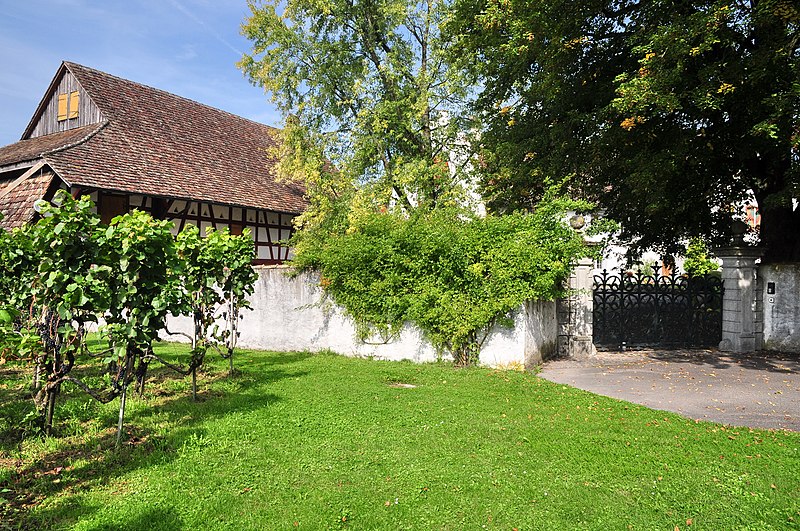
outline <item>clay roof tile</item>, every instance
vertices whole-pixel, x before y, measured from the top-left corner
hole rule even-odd
[[[41,157],[70,185],[185,199],[190,199],[300,214],[307,206],[303,187],[296,183],[278,182],[275,178],[275,159],[269,154],[276,141],[276,129],[176,95],[67,61],[64,66],[71,72],[92,100],[100,109],[107,122],[21,141],[0,149],[0,166]]]

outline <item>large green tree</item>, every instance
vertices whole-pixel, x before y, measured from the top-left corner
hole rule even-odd
[[[418,209],[426,210],[463,200],[462,172],[447,163],[460,158],[453,153],[465,147],[458,132],[465,130],[462,106],[466,88],[445,59],[450,42],[442,40],[439,29],[445,12],[444,1],[385,0],[380,2],[343,0],[320,2],[308,0],[250,2],[251,14],[243,26],[243,33],[253,42],[253,50],[239,64],[251,81],[263,87],[287,118],[278,153],[281,174],[305,180],[312,204],[305,220],[311,224],[316,216],[328,217],[345,196],[351,198],[349,215],[359,208],[396,208],[407,212]]]
[[[476,362],[481,346],[496,323],[509,324],[512,312],[528,298],[556,298],[575,258],[589,254],[580,236],[566,225],[566,208],[589,208],[589,203],[566,201],[553,191],[534,215],[478,218],[469,204],[470,131],[476,131],[464,110],[469,91],[460,70],[449,62],[452,41],[442,38],[440,31],[450,12],[449,2],[434,0],[332,1],[290,0],[251,4],[252,14],[242,29],[253,42],[253,52],[239,63],[251,80],[265,88],[288,119],[277,150],[280,173],[303,179],[311,204],[293,240],[296,269],[320,271],[322,288],[353,318],[362,337],[396,335],[408,321],[417,325],[440,352],[450,354],[459,365]]]
[[[728,236],[733,206],[753,191],[762,215],[760,236],[769,260],[800,260],[800,213],[792,208],[792,197],[797,197],[800,132],[800,9],[790,0],[717,1],[557,0],[458,0],[449,28],[461,61],[481,87],[477,105],[486,123],[481,161],[484,193],[496,210],[532,207],[550,178],[571,177],[572,188],[599,202],[609,215],[622,223],[623,235],[642,247],[654,247],[676,252],[683,238],[701,235],[721,243]]]

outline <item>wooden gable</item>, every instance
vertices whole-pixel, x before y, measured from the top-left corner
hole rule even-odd
[[[62,66],[59,72],[51,85],[24,134],[23,139],[35,138],[100,122],[103,118],[101,111],[70,71]]]

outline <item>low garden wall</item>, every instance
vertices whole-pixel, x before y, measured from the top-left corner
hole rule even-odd
[[[759,284],[759,301],[763,306],[763,345],[766,350],[800,353],[800,264],[770,264],[760,266],[758,270]]]
[[[435,361],[438,354],[417,328],[407,325],[399,336],[383,342],[379,337],[362,342],[356,338],[354,325],[341,309],[324,298],[317,275],[311,274],[289,277],[287,268],[278,266],[255,267],[259,277],[251,300],[252,310],[243,310],[243,317],[240,323],[239,347],[278,351],[307,351],[316,352],[328,349],[344,355],[392,360]],[[515,311],[513,328],[497,327],[491,331],[481,351],[480,362],[484,365],[498,367],[522,367],[531,368],[555,353],[558,334],[555,303],[548,301],[532,301]],[[189,318],[171,318],[167,324],[171,331],[191,332]]]

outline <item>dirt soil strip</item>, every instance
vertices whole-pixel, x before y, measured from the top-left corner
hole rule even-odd
[[[583,361],[564,359],[550,361],[544,364],[540,374],[544,379],[658,409],[675,412],[692,419],[710,421],[737,426],[800,431],[800,356],[792,354],[763,353],[735,354],[724,353],[713,350],[643,350],[623,352],[599,352],[596,357]]]

